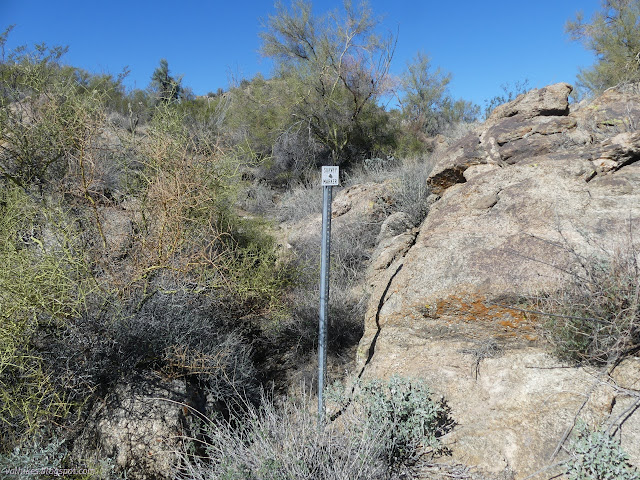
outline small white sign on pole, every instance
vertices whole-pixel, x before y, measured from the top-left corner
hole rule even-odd
[[[335,186],[339,185],[339,166],[322,166],[322,186]]]
[[[327,325],[329,301],[329,278],[330,256],[331,214],[332,187],[339,185],[339,166],[322,166],[323,205],[321,252],[320,300],[319,317],[318,356],[318,423],[319,429],[324,429],[326,410],[324,399],[324,389],[326,381]]]

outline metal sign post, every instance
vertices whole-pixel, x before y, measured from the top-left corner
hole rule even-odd
[[[319,323],[318,358],[318,427],[323,429],[325,417],[324,389],[326,378],[327,325],[329,293],[330,240],[331,226],[331,215],[332,187],[339,185],[339,167],[335,166],[322,166],[323,203],[322,231],[321,250],[321,267]]]

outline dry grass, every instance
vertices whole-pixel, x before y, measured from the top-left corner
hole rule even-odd
[[[373,480],[413,478],[412,465],[425,454],[440,451],[438,437],[451,427],[448,410],[443,402],[434,401],[428,389],[422,383],[394,377],[388,381],[371,381],[359,384],[351,393],[348,404],[334,420],[327,419],[323,428],[319,429],[315,399],[307,394],[294,398],[286,398],[276,401],[263,396],[260,406],[247,405],[244,413],[237,412],[228,420],[208,421],[206,439],[198,451],[206,453],[199,456],[193,451],[181,451],[181,478],[187,480],[223,479],[298,480]],[[347,400],[343,386],[336,384],[327,394],[329,410],[341,408]]]
[[[179,478],[193,480],[226,479],[230,480],[257,479],[362,480],[389,479],[381,454],[384,445],[380,440],[382,432],[373,425],[368,425],[357,434],[335,424],[328,425],[324,430],[319,430],[312,397],[306,396],[297,401],[286,401],[279,404],[264,398],[261,407],[249,406],[243,417],[230,422],[220,421],[209,423],[204,457],[195,457],[192,452],[183,452]]]

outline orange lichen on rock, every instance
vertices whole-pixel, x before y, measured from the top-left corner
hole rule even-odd
[[[435,317],[450,317],[467,322],[478,322],[489,323],[501,327],[506,331],[518,330],[531,331],[533,327],[526,312],[508,306],[490,302],[485,296],[475,293],[465,294],[453,295],[440,300],[436,304],[435,313]]]

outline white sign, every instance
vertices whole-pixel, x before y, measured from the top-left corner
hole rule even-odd
[[[339,166],[322,166],[322,186],[335,186],[339,185]]]

